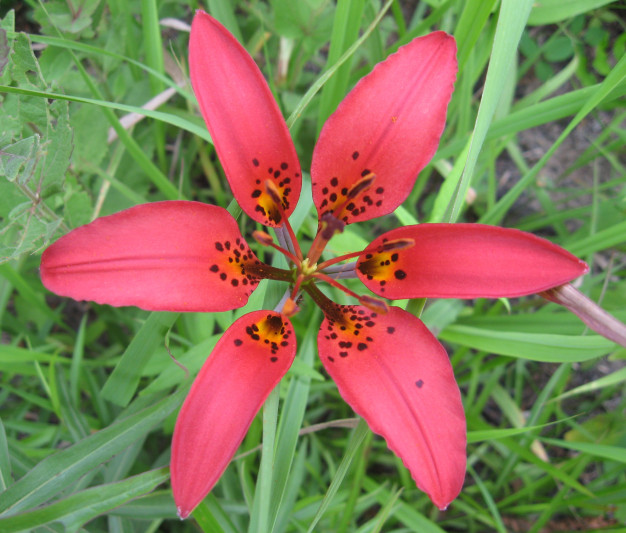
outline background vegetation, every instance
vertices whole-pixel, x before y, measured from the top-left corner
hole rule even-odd
[[[624,3],[607,0],[432,0],[413,1],[339,0],[206,1],[31,0],[0,3],[0,437],[0,532],[33,531],[146,532],[419,531],[626,531],[626,439],[624,385],[626,351],[586,329],[574,315],[537,297],[506,301],[428,301],[422,317],[449,350],[464,399],[469,428],[468,470],[464,491],[444,514],[436,510],[382,440],[358,423],[317,361],[315,342],[321,312],[308,304],[294,320],[300,345],[296,364],[281,384],[279,408],[274,401],[255,421],[237,456],[215,489],[186,523],[177,520],[168,482],[169,445],[175,417],[191,380],[173,363],[165,346],[194,376],[225,327],[246,310],[276,303],[278,293],[270,283],[259,289],[245,310],[216,314],[149,313],[76,302],[50,295],[41,285],[37,268],[42,248],[74,227],[141,202],[184,197],[228,207],[232,199],[190,89],[187,72],[188,25],[197,7],[209,10],[242,41],[263,69],[289,123],[304,170],[309,167],[314,141],[322,123],[357,80],[404,42],[432,30],[447,30],[458,40],[460,70],[441,147],[405,204],[372,231],[419,221],[474,221],[524,229],[552,239],[588,262],[592,268],[578,288],[620,318],[626,320],[626,181],[625,176],[626,12]],[[330,243],[334,252],[354,251],[371,238],[371,226],[355,224]],[[295,224],[304,241],[316,231],[307,173]],[[255,224],[240,214],[241,228],[249,235]],[[263,430],[267,469],[259,470]]]

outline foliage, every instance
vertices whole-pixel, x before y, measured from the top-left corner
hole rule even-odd
[[[253,295],[247,309],[213,315],[153,313],[73,302],[52,296],[42,288],[37,270],[41,249],[73,227],[142,202],[180,197],[228,206],[231,197],[187,81],[187,24],[196,6],[207,9],[239,37],[263,69],[286,117],[305,170],[320,126],[355,82],[400,45],[431,30],[445,29],[458,39],[460,70],[440,149],[404,205],[376,229],[423,221],[478,221],[522,229],[546,236],[587,261],[593,269],[579,288],[621,319],[626,320],[624,105],[626,68],[623,8],[607,0],[443,0],[382,2],[374,0],[237,2],[75,1],[53,0],[0,14],[0,367],[0,531],[196,531],[193,523],[177,521],[168,483],[168,454],[175,415],[191,380],[169,357],[168,352],[194,376],[225,328],[245,311],[276,302],[282,294],[269,282]],[[319,311],[306,306],[294,321],[300,341],[296,363],[246,437],[240,454],[193,517],[203,531],[488,531],[615,530],[626,525],[626,433],[623,426],[626,351],[585,329],[575,316],[536,297],[507,301],[428,301],[422,317],[448,348],[462,392],[468,421],[470,466],[462,494],[444,514],[436,511],[382,441],[353,418],[314,356]],[[317,230],[305,177],[302,200],[291,222],[305,241]],[[330,243],[333,253],[348,253],[372,238],[356,224]],[[256,227],[231,204],[245,233]],[[259,470],[261,445],[270,468]],[[159,109],[148,101],[164,93]]]

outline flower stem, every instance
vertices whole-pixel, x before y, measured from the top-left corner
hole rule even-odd
[[[263,409],[263,428],[261,461],[251,513],[251,519],[248,531],[252,533],[265,533],[269,531],[271,498],[272,494],[275,444],[277,426],[280,385],[277,385],[266,399]]]

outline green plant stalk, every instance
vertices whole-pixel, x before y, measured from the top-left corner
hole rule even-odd
[[[263,409],[263,427],[262,450],[259,474],[256,486],[251,514],[249,533],[268,533],[270,508],[272,499],[274,457],[278,414],[280,384],[278,384],[270,394],[265,402]]]
[[[361,452],[354,467],[354,475],[351,481],[348,498],[343,508],[340,522],[336,529],[337,533],[347,533],[354,517],[356,504],[361,493],[367,460],[370,450],[370,445],[374,434],[370,431],[366,436],[361,447]]]
[[[156,0],[142,0],[141,4],[142,10],[142,21],[145,38],[144,43],[146,62],[150,68],[162,74],[164,73],[164,62],[158,12],[158,8]],[[161,172],[168,168],[165,151],[165,130],[162,124],[157,122],[154,126],[155,128],[155,143],[158,160]],[[157,78],[151,77],[149,79],[152,95],[157,95],[163,91],[163,83]]]

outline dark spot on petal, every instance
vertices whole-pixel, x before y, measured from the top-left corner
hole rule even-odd
[[[257,189],[255,189],[251,195],[252,198],[257,198],[261,196],[262,192],[261,190]]]
[[[210,271],[214,272],[218,272],[219,270],[219,269],[218,265],[215,264],[210,267]]]
[[[395,332],[395,328],[393,327],[388,327],[387,329],[387,333],[392,334]]]
[[[283,170],[287,170],[288,166],[289,165],[285,162],[282,162],[281,165],[281,169]]]
[[[336,187],[338,184],[338,179],[337,177],[333,177],[330,182],[330,184],[334,187]]]
[[[359,343],[357,346],[357,348],[359,351],[363,351],[368,348],[367,344],[363,343]]]
[[[241,346],[243,343],[244,342],[240,339],[235,339],[234,342],[235,346]]]
[[[258,159],[254,158],[252,161],[253,165],[256,167],[258,167],[260,163],[259,163]]]
[[[216,242],[215,245],[216,249],[219,251],[224,251],[224,247],[223,246],[220,242]]]
[[[399,280],[402,280],[406,278],[407,274],[402,270],[396,270],[394,273],[395,278]]]
[[[420,379],[416,381],[415,384],[417,387],[418,388],[422,388],[424,384],[424,381],[421,379]]]
[[[278,359],[277,357],[273,356],[274,357],[270,357],[270,361],[272,362],[276,362]]]
[[[353,160],[355,160],[359,157],[359,153],[360,152],[357,151],[353,152],[352,156]]]
[[[239,281],[237,279],[233,279],[232,278],[231,283],[233,287],[237,287],[239,285]]]

